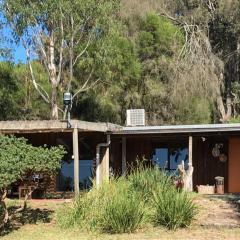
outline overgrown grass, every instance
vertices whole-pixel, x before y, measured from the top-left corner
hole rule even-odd
[[[156,211],[154,217],[155,223],[166,227],[174,230],[181,227],[185,227],[189,226],[197,213],[197,209],[195,204],[193,202],[191,197],[188,193],[184,192],[180,192],[171,186],[167,191],[164,189],[158,189],[154,194],[154,207]]]
[[[143,200],[147,202],[152,201],[153,197],[153,193],[159,189],[159,188],[164,189],[168,189],[168,188],[173,186],[170,176],[167,176],[165,172],[156,167],[154,168],[147,168],[140,164],[136,170],[131,173],[128,177],[128,181],[130,182],[130,186],[132,190],[132,191],[136,191],[140,193]]]
[[[92,190],[85,194],[76,198],[70,207],[68,204],[57,212],[57,221],[60,226],[66,228],[74,226],[80,229],[103,232],[114,233],[119,233],[132,232],[146,224],[161,225],[171,229],[175,229],[181,227],[185,227],[190,225],[196,213],[196,207],[193,202],[191,196],[187,193],[176,190],[170,178],[163,172],[156,168],[146,168],[140,167],[127,177],[121,177],[117,179],[112,179],[109,183],[105,183],[99,188],[94,186]]]
[[[141,196],[137,191],[131,191],[129,186],[129,182],[122,178],[120,178],[113,186],[111,193],[111,197],[103,210],[102,217],[103,222],[102,226],[102,230],[113,233],[117,233],[132,232],[138,228],[142,224],[144,220],[144,204],[142,200]]]

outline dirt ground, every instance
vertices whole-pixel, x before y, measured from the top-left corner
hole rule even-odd
[[[187,239],[200,240],[217,240],[221,239],[234,240],[240,239],[240,217],[237,206],[237,202],[240,198],[240,196],[228,195],[219,196],[215,195],[208,196],[196,195],[195,197],[195,201],[199,207],[199,212],[193,224],[188,228],[175,231],[168,231],[162,228],[157,228],[147,227],[135,233],[130,234],[112,235],[96,235],[81,232],[76,229],[67,230],[57,227],[55,221],[55,211],[62,203],[62,201],[47,200],[41,201],[31,201],[30,203],[31,209],[22,216],[16,219],[16,225],[3,234],[0,238],[3,240],[31,240],[81,240],[92,240],[96,239],[103,240],[137,240],[141,239],[145,240],[170,239],[176,239],[183,240]]]
[[[240,215],[238,207],[238,202],[240,198],[239,196],[233,195],[209,195],[207,196],[199,196],[196,198],[196,202],[199,207],[200,211],[198,215],[198,220],[197,218],[196,224],[203,227],[207,227],[230,228],[228,229],[235,228],[239,228],[240,226]]]

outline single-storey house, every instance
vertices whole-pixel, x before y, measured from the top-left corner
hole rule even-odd
[[[217,124],[195,125],[149,126],[121,126],[109,123],[97,123],[74,120],[71,121],[71,127],[65,121],[38,121],[0,121],[0,133],[5,134],[13,134],[17,136],[27,138],[30,143],[35,146],[46,144],[50,146],[59,145],[63,145],[67,152],[63,160],[61,169],[57,175],[52,177],[50,183],[46,185],[45,194],[57,194],[78,192],[91,186],[91,179],[96,179],[97,184],[113,175],[120,175],[125,173],[129,166],[135,166],[137,159],[143,158],[150,163],[156,165],[170,173],[176,172],[177,167],[183,160],[186,167],[190,164],[195,168],[192,176],[193,188],[195,191],[197,185],[214,185],[216,176],[224,177],[224,182],[225,192],[232,193],[240,193],[240,124]]]

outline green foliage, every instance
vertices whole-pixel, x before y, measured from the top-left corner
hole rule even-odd
[[[149,14],[144,18],[140,24],[139,41],[139,52],[142,59],[158,57],[164,55],[170,57],[174,54],[174,48],[176,43],[180,47],[184,44],[184,36],[181,32],[179,28],[171,23],[170,21],[163,17],[159,17],[158,15],[154,14]]]
[[[231,118],[229,121],[229,123],[240,123],[240,117],[236,117],[238,118]]]
[[[137,193],[130,191],[128,182],[124,179],[113,179],[110,183],[106,183],[100,188],[93,188],[90,192],[76,198],[72,206],[66,206],[59,210],[57,217],[58,224],[62,227],[72,227],[74,226],[82,229],[94,231],[117,233],[131,232],[137,229],[141,225],[144,220],[144,214],[142,201],[140,195]]]
[[[155,217],[155,221],[157,225],[161,225],[174,230],[180,227],[188,227],[191,223],[195,216],[197,212],[196,207],[191,198],[189,194],[185,192],[180,192],[171,186],[168,190],[160,188],[154,193],[154,205],[156,210]]]
[[[64,228],[76,227],[85,230],[116,233],[132,232],[144,226],[144,224],[159,224],[172,229],[189,226],[196,214],[196,208],[191,197],[188,193],[176,191],[170,178],[163,173],[160,169],[154,168],[150,168],[139,166],[135,173],[134,171],[128,176],[117,179],[113,179],[108,183],[104,183],[98,188],[94,187],[91,191],[76,198],[74,202],[70,205],[66,205],[57,212],[57,221],[59,225]],[[164,211],[164,207],[168,209]]]
[[[94,121],[108,121],[121,124],[125,123],[125,111],[129,108],[145,108],[149,125],[164,124],[195,123],[207,123],[220,120],[213,118],[213,112],[220,119],[218,102],[220,96],[225,105],[227,96],[231,96],[234,119],[238,117],[240,111],[239,102],[239,74],[238,67],[239,57],[237,53],[239,34],[239,0],[233,0],[229,1],[219,0],[211,12],[204,1],[196,0],[183,1],[179,0],[147,0],[115,1],[78,0],[72,1],[56,0],[36,1],[8,0],[1,3],[2,10],[6,19],[11,26],[15,25],[14,32],[15,40],[23,40],[32,51],[35,57],[32,63],[36,80],[39,85],[51,98],[52,91],[48,68],[41,49],[42,46],[49,54],[49,33],[54,32],[55,65],[57,73],[59,72],[60,48],[62,36],[65,44],[63,52],[63,66],[61,74],[61,79],[57,88],[57,106],[62,107],[62,94],[68,87],[74,93],[87,82],[90,87],[87,92],[81,92],[74,100],[72,116],[85,120]],[[0,67],[0,72],[2,79],[0,86],[0,96],[2,100],[0,107],[1,112],[0,119],[44,119],[50,116],[50,104],[43,101],[33,86],[28,68],[25,64],[14,65],[2,63]],[[80,55],[73,68],[73,78],[70,85],[70,52],[75,57]],[[74,31],[74,45],[71,49],[71,38]],[[159,16],[162,12],[166,13],[167,17]],[[70,25],[72,16],[74,21],[74,26]],[[63,33],[60,25],[63,19]],[[32,35],[41,32],[41,34]]]
[[[22,181],[26,177],[35,173],[42,172],[47,172],[51,173],[55,171],[60,168],[61,164],[61,160],[65,152],[62,146],[49,148],[43,147],[33,147],[32,145],[28,144],[26,139],[22,138],[18,138],[14,136],[8,136],[0,135],[0,149],[1,147],[0,156],[0,188],[6,189],[11,184],[21,179]]]
[[[143,106],[148,114],[148,123],[152,125],[161,124],[165,122],[171,123],[174,112],[172,108],[173,104],[173,100],[170,96],[171,92],[172,72],[173,72],[172,65],[174,65],[174,60],[180,52],[180,50],[183,46],[183,42],[184,36],[180,28],[165,18],[161,17],[153,13],[143,17],[139,23],[139,32],[137,40],[138,54],[141,61],[142,71],[141,82],[139,92],[141,99],[142,106]]]
[[[167,189],[172,186],[172,182],[170,176],[167,176],[163,170],[162,172],[159,168],[155,167],[151,168],[145,167],[141,164],[139,164],[137,168],[128,176],[128,180],[130,183],[130,187],[132,190],[140,193],[145,202],[151,202],[153,198],[153,194],[159,187],[162,189]]]
[[[117,123],[123,123],[125,120],[125,110],[130,107],[135,107],[140,106],[139,96],[137,91],[141,72],[141,67],[137,57],[137,55],[134,43],[129,39],[122,36],[118,29],[113,29],[109,36],[105,39],[102,47],[103,51],[96,52],[96,48],[91,48],[88,54],[92,57],[88,59],[89,63],[85,65],[78,66],[79,75],[86,67],[85,71],[90,71],[94,68],[94,75],[96,79],[100,79],[103,81],[103,85],[99,85],[94,89],[84,94],[78,98],[77,104],[73,107],[74,115],[86,120],[109,121]],[[89,111],[89,106],[92,106]]]
[[[36,119],[50,119],[50,108],[47,103],[43,101],[34,87],[32,83],[31,74],[30,76],[29,67],[25,64],[19,63],[14,66],[13,70],[13,74],[20,87],[21,91],[21,95],[19,95],[20,107],[21,107],[20,112],[16,114],[15,119],[23,120]],[[48,82],[48,76],[43,66],[37,61],[33,61],[32,66],[35,73],[35,78],[38,83],[43,87],[49,95],[51,91]],[[60,94],[60,90],[59,92],[58,94]]]
[[[8,62],[1,62],[0,65],[0,99],[1,99],[0,106],[0,120],[15,119],[19,112],[20,112],[21,96],[21,86],[17,80],[14,74],[14,65]]]
[[[88,48],[97,42],[108,33],[112,15],[118,11],[119,1],[111,1],[105,0],[101,1],[93,0],[77,0],[73,1],[59,0],[32,1],[14,0],[7,0],[0,3],[3,15],[12,31],[14,36],[15,41],[22,43],[26,51],[27,58],[27,62],[31,70],[31,78],[38,93],[51,109],[51,118],[58,119],[59,100],[60,96],[57,94],[59,90],[63,92],[64,90],[78,93],[78,90],[85,91],[94,85],[91,78],[82,73],[80,79],[79,75],[74,74],[75,69],[78,64],[81,65],[85,60]],[[40,62],[45,69],[46,78],[42,85],[35,79],[35,74],[38,75],[38,71],[31,66],[33,59]]]
[[[187,97],[181,101],[176,100],[175,111],[175,123],[180,123],[189,124],[194,123],[196,124],[211,123],[212,117],[212,106],[210,102],[206,99],[201,98],[197,97],[193,97],[189,96],[190,97]]]
[[[140,192],[138,193],[135,191],[131,191],[129,187],[129,183],[123,179],[119,179],[115,187],[111,189],[112,196],[108,202],[105,206],[104,213],[102,217],[103,221],[102,226],[103,230],[108,232],[115,233],[119,233],[132,232],[136,230],[140,226],[144,219],[144,208]]]

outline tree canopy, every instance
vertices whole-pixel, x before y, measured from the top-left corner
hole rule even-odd
[[[61,166],[61,160],[65,153],[65,151],[62,146],[47,148],[46,146],[42,147],[35,147],[27,143],[27,140],[24,138],[18,138],[14,136],[10,136],[0,135],[0,197],[0,205],[4,207],[5,211],[5,215],[3,223],[7,222],[9,218],[5,202],[4,201],[6,197],[7,191],[10,186],[17,181],[21,181],[28,186],[34,184],[37,189],[38,185],[34,178],[35,174],[42,174],[46,173],[50,175],[58,170]],[[28,192],[25,194],[29,194]]]
[[[12,86],[7,92],[0,83],[0,94],[5,95],[4,99],[8,99],[0,106],[2,110],[0,119],[33,119],[62,118],[64,111],[62,103],[62,93],[70,90],[74,96],[72,113],[75,118],[93,121],[109,121],[121,124],[125,124],[125,111],[129,108],[145,108],[147,115],[148,124],[206,123],[238,121],[240,110],[239,49],[239,26],[240,8],[238,0],[225,1],[180,0],[127,0],[103,1],[89,0],[59,1],[52,0],[40,1],[5,0],[1,3],[4,20],[13,31],[13,39],[25,46],[28,62],[19,64],[9,63],[2,63],[0,70],[2,76],[2,82],[9,79],[6,86]],[[4,110],[5,106],[9,111]]]

